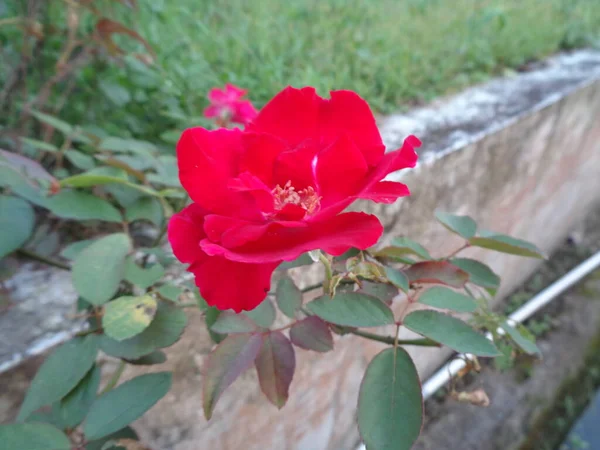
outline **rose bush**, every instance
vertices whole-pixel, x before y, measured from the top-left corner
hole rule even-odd
[[[352,91],[333,91],[329,100],[321,98],[312,87],[300,89],[288,87],[274,97],[244,130],[191,128],[184,131],[177,146],[180,181],[194,202],[171,219],[167,233],[177,259],[188,264],[202,295],[209,305],[238,312],[255,308],[265,297],[270,288],[271,273],[281,262],[293,260],[308,251],[319,249],[334,256],[339,255],[354,247],[363,250],[376,244],[384,228],[375,216],[359,212],[341,212],[357,199],[388,203],[410,193],[403,183],[381,180],[391,172],[415,166],[417,158],[414,148],[421,144],[414,135],[406,139],[402,148],[386,154],[374,117],[367,103]]]
[[[313,88],[283,90],[258,115],[241,90],[230,85],[210,93],[216,125],[228,127],[238,118],[246,124],[244,130],[190,128],[180,136],[177,159],[150,142],[92,133],[48,114],[32,111],[37,121],[60,134],[60,148],[48,142],[24,137],[24,143],[39,149],[37,160],[0,150],[0,238],[0,259],[12,251],[71,272],[79,315],[87,325],[48,357],[32,381],[14,423],[0,426],[0,441],[16,449],[33,448],[43,435],[45,448],[78,450],[144,447],[130,425],[170,391],[172,373],[154,371],[118,383],[128,365],[161,365],[168,357],[162,350],[176,343],[186,328],[186,308],[200,309],[214,344],[202,369],[202,409],[209,420],[223,394],[242,373],[254,366],[261,391],[277,409],[286,405],[294,378],[297,351],[330,352],[345,334],[386,345],[367,367],[358,395],[357,424],[366,448],[410,450],[423,425],[423,396],[417,370],[405,347],[447,346],[473,362],[466,370],[479,368],[476,358],[502,356],[505,364],[520,353],[536,356],[539,352],[527,330],[492,312],[487,303],[499,287],[500,279],[486,264],[456,255],[468,247],[480,247],[514,255],[543,257],[532,243],[480,229],[472,218],[436,211],[436,220],[462,240],[461,246],[443,256],[434,257],[425,247],[405,236],[395,236],[385,248],[373,249],[383,230],[374,215],[343,211],[357,198],[389,203],[409,193],[405,185],[383,180],[389,172],[416,165],[417,138],[409,136],[401,149],[386,154],[371,111],[359,96],[349,91],[332,92],[329,101],[318,96]],[[71,243],[54,255],[48,254],[49,229],[43,210],[50,210],[51,220],[76,221],[93,239],[72,240],[69,232],[54,235]],[[300,289],[286,273],[288,268],[312,264],[317,253],[323,268],[323,282]],[[166,270],[176,261],[162,245],[167,232],[175,254],[195,276],[201,294],[193,283]],[[451,381],[449,397],[481,405],[482,392],[458,392]],[[99,351],[119,361],[107,382],[104,364],[96,361]],[[395,327],[393,336],[363,330],[382,326]],[[401,327],[421,336],[400,340]],[[275,268],[279,271],[277,286],[270,290],[270,277]],[[309,301],[302,292],[323,293]],[[456,316],[471,313],[468,323]],[[54,155],[64,152],[69,164]],[[151,244],[144,234],[155,232]],[[248,114],[238,115],[240,103]]]

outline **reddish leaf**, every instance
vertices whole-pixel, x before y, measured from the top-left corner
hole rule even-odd
[[[255,362],[261,388],[269,401],[280,409],[284,406],[288,398],[289,389],[293,376],[295,368],[295,355],[293,347],[288,339],[280,332],[276,331],[268,334],[258,355]]]
[[[263,334],[232,334],[220,343],[211,353],[208,358],[206,365],[203,383],[203,407],[206,418],[210,419],[215,406],[222,393],[233,383],[238,376],[250,367],[261,350],[265,337]]]
[[[31,159],[21,155],[3,150],[0,149],[0,166],[5,164],[14,169],[20,173],[33,180],[44,180],[50,182],[51,184],[56,182],[57,180],[50,174],[37,162]]]
[[[310,316],[293,325],[290,330],[290,338],[293,344],[303,349],[312,350],[319,352],[326,352],[333,349],[333,337],[326,322],[315,316]]]
[[[112,55],[121,55],[126,52],[114,42],[112,36],[114,34],[124,34],[136,40],[144,45],[144,46],[150,54],[154,55],[154,51],[148,42],[140,35],[135,31],[119,23],[106,18],[102,18],[97,22],[96,27],[97,36],[102,43]]]
[[[418,283],[433,283],[442,284],[458,288],[463,287],[469,278],[468,273],[446,261],[428,261],[414,264],[404,271],[411,284]]]

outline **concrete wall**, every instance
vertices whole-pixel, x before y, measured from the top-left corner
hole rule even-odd
[[[532,241],[549,253],[600,199],[600,53],[583,51],[553,58],[531,72],[493,81],[409,114],[389,117],[381,121],[382,134],[390,148],[397,147],[406,134],[415,133],[425,142],[420,165],[414,170],[399,176],[411,188],[412,196],[393,205],[361,205],[357,207],[379,214],[386,228],[386,239],[403,234],[421,240],[436,254],[456,248],[461,243],[433,221],[433,211],[437,208],[451,212],[471,214],[485,228],[514,235]],[[297,350],[297,368],[287,405],[279,412],[261,396],[253,370],[244,374],[222,397],[211,421],[207,424],[201,412],[201,368],[211,345],[198,313],[192,315],[184,338],[169,350],[169,361],[156,370],[174,370],[174,389],[135,426],[150,445],[158,449],[195,450],[206,448],[217,450],[250,449],[331,450],[352,449],[358,442],[355,413],[359,385],[368,361],[384,346],[352,337],[338,338],[335,351],[324,356]],[[534,270],[536,261],[472,250],[470,255],[487,261],[503,278],[500,297],[510,291]],[[432,349],[412,351],[422,376],[426,376],[441,364],[448,352]],[[307,283],[319,276],[315,268],[306,274],[296,269],[295,277],[302,283]],[[131,377],[144,369],[134,368],[125,374]]]

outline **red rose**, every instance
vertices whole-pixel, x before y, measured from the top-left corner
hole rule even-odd
[[[230,121],[244,125],[247,124],[256,117],[257,111],[249,100],[241,98],[246,95],[247,91],[230,84],[227,84],[224,89],[213,88],[208,95],[211,105],[203,111],[206,118],[217,118],[217,122],[222,122],[223,125]]]
[[[421,144],[414,135],[406,139],[401,149],[384,154],[384,147],[373,116],[366,102],[351,91],[333,91],[329,100],[319,97],[313,88],[296,89],[288,87],[272,99],[246,129],[208,131],[200,127],[185,130],[177,146],[180,181],[194,202],[170,220],[168,234],[175,254],[194,274],[201,293],[208,303],[220,309],[251,310],[263,300],[270,288],[271,273],[283,261],[289,261],[310,250],[320,249],[332,255],[340,255],[352,247],[366,249],[377,242],[384,229],[375,216],[357,212],[341,212],[356,199],[367,199],[390,204],[399,197],[409,195],[407,187],[401,183],[382,180],[388,173],[415,165],[417,158],[414,148]]]

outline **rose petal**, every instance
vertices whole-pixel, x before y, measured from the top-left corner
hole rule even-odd
[[[376,165],[382,159],[385,149],[374,116],[367,102],[354,92],[345,90],[330,92],[331,98],[322,103],[319,116],[319,135],[330,141],[335,139],[342,134],[347,134],[363,154],[366,161],[370,166]]]
[[[232,105],[234,113],[233,112],[232,121],[243,124],[248,124],[257,116],[258,112],[249,100],[243,100],[241,101],[237,101]]]
[[[227,95],[228,95],[230,99],[238,99],[244,96],[247,92],[247,91],[229,83],[228,82],[225,86],[225,91]]]
[[[238,313],[244,310],[252,310],[264,300],[270,289],[271,274],[281,262],[270,262],[262,264],[248,264],[231,261],[219,256],[208,258],[201,263],[192,265],[189,269],[195,276],[195,281],[202,296],[210,306],[214,306],[221,310],[232,309]]]
[[[248,172],[243,172],[236,178],[229,181],[228,186],[231,190],[238,192],[245,192],[251,195],[262,212],[269,213],[273,212],[274,208],[274,203],[273,194],[271,191],[259,178]]]
[[[228,184],[230,180],[238,175],[238,167],[240,156],[243,151],[240,129],[230,130],[222,129],[211,131],[198,127],[185,130],[177,145],[177,152],[180,181],[195,203],[214,213],[231,214],[246,218],[255,218],[260,217],[260,211],[251,195],[246,192],[237,192],[229,189]]]
[[[379,163],[366,177],[362,188],[358,196],[362,198],[362,193],[369,192],[373,187],[390,173],[406,168],[410,168],[415,166],[417,161],[417,155],[414,148],[420,146],[420,142],[415,136],[410,136],[405,139],[401,149],[386,153]]]
[[[223,109],[223,106],[212,105],[204,109],[203,115],[207,118],[211,118],[220,116]]]
[[[200,247],[200,241],[206,237],[203,227],[204,218],[208,212],[197,204],[192,203],[181,211],[172,216],[168,225],[168,239],[171,244],[175,256],[183,263],[192,263],[207,257]]]
[[[298,191],[306,188],[310,186],[314,188],[316,183],[315,178],[313,162],[319,148],[310,141],[306,141],[301,145],[292,150],[282,152],[276,159],[273,167],[273,182],[282,187],[289,181],[294,188]]]
[[[287,144],[282,140],[272,135],[261,133],[245,132],[242,137],[245,151],[240,164],[240,170],[250,172],[262,180],[267,186],[273,187],[273,166],[277,156],[287,149]]]
[[[248,129],[252,131],[268,133],[283,139],[292,147],[296,146],[308,138],[315,135],[319,118],[319,109],[323,101],[316,93],[315,88],[309,87],[298,89],[287,87],[264,106]]]
[[[396,198],[410,195],[410,192],[407,186],[399,182],[381,181],[372,186],[369,190],[361,192],[360,198],[374,201],[380,203],[385,203],[389,204],[394,202],[398,199]]]
[[[214,88],[209,91],[208,96],[209,101],[214,104],[221,104],[225,102],[228,98],[228,95],[225,89]]]
[[[355,194],[360,184],[368,170],[368,167],[363,155],[359,149],[349,137],[344,134],[331,145],[318,154],[316,165],[316,173],[318,194],[322,197],[321,206],[325,207],[330,204],[346,198],[351,195]]]
[[[317,249],[321,249],[333,255],[339,255],[353,247],[365,249],[375,244],[383,232],[383,228],[376,216],[355,212],[351,212],[336,216],[326,221],[310,223],[304,228],[284,227],[280,224],[275,223],[271,225],[266,233],[259,239],[236,248],[228,249],[205,238],[201,243],[201,247],[208,255],[220,255],[235,261],[253,263],[284,260],[289,261],[294,259],[304,252]]]
[[[204,224],[204,230],[207,238],[214,242],[218,242],[227,247],[233,247],[242,245],[248,242],[253,241],[259,238],[267,231],[269,223],[254,223],[242,220],[232,217],[210,214],[206,216]]]

